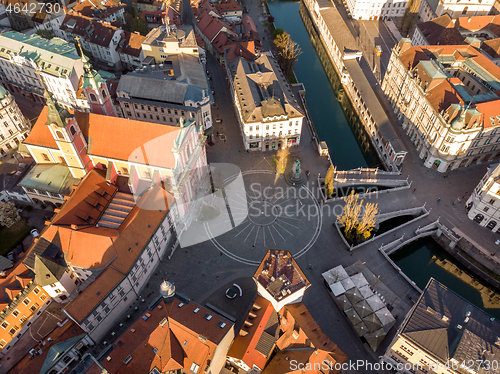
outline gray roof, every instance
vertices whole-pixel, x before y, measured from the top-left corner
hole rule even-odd
[[[3,256],[0,256],[0,271],[2,271],[6,269],[12,265],[12,261],[7,258]]]
[[[344,60],[344,64],[349,73],[350,76],[359,91],[362,98],[377,126],[385,142],[390,142],[396,153],[401,152],[407,152],[407,150],[395,132],[380,102],[362,70],[357,59]]]
[[[277,63],[272,57],[262,54],[256,59],[251,61],[240,57],[231,62],[230,69],[232,76],[233,85],[240,103],[241,114],[245,122],[261,122],[265,117],[284,116],[291,118],[304,117],[300,107],[289,85],[286,81]]]
[[[280,329],[279,328],[278,318],[277,311],[273,310],[264,328],[264,330],[255,347],[256,350],[261,353],[267,358],[271,352],[274,347],[275,343],[279,336]]]
[[[155,28],[148,33],[145,40],[144,40],[143,44],[155,46],[161,46],[165,43],[174,42],[179,42],[180,47],[187,48],[192,47],[197,49],[197,44],[194,31],[191,25],[176,26],[172,25],[167,28],[165,25]],[[169,28],[172,31],[168,31]]]
[[[332,1],[326,0],[318,0],[319,9],[323,19],[326,24],[327,28],[330,29],[331,34],[335,36],[335,41],[340,51],[344,51],[346,49],[353,51],[358,49],[357,44],[355,40],[347,26],[344,20],[335,6]]]
[[[56,258],[57,254],[61,253],[60,247],[42,237],[36,242],[34,247],[28,254],[26,258],[24,259],[23,264],[28,268],[33,271],[35,270],[35,258],[38,256],[42,256],[50,258]],[[54,239],[54,242],[60,242],[60,240],[57,233],[57,235]]]
[[[136,69],[135,71],[122,76],[117,88],[117,93],[121,92],[125,92],[132,98],[148,100],[154,100],[162,102],[169,102],[184,105],[186,101],[190,100],[194,102],[202,102],[206,97],[210,97],[209,88],[203,65],[199,63],[198,58],[182,53],[168,56],[163,64],[148,66]]]
[[[21,186],[35,189],[48,191],[54,193],[64,194],[69,191],[70,187],[77,184],[81,181],[73,177],[68,167],[61,164],[35,164],[19,184]]]
[[[65,272],[67,267],[63,265],[64,261],[59,261],[59,259],[49,259],[35,254],[35,261],[34,265],[35,279],[36,283],[43,287],[44,286],[52,284],[58,282],[62,277]]]
[[[56,363],[60,358],[63,355],[68,351],[86,336],[86,334],[81,334],[51,346],[44,362],[40,370],[40,374],[44,374],[48,372]]]
[[[474,360],[477,365],[480,360],[493,360],[498,358],[500,354],[500,343],[496,341],[500,335],[500,323],[483,311],[449,289],[435,279],[431,278],[406,322],[403,326],[401,334],[406,338],[440,359],[443,363],[452,358],[460,362]],[[483,367],[479,368],[476,365],[475,370],[480,374],[493,373],[500,373],[500,369],[496,366],[487,371]]]

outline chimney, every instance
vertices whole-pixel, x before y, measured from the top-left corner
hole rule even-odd
[[[78,230],[78,225],[74,224],[72,224],[71,227],[72,230]]]

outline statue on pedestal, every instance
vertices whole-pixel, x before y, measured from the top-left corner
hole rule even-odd
[[[297,176],[299,176],[301,172],[300,165],[301,164],[300,159],[297,159],[294,163],[292,169],[293,176],[299,177]]]

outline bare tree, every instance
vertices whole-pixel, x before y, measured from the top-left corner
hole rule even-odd
[[[288,33],[284,32],[276,36],[274,43],[278,50],[282,65],[285,75],[288,77],[293,68],[293,66],[302,52],[298,44],[292,40]]]
[[[8,227],[10,227],[21,219],[21,218],[13,202],[0,202],[0,225]]]
[[[325,188],[327,196],[328,197],[332,195],[334,190],[334,182],[335,168],[331,164],[325,176]]]
[[[362,206],[362,201],[359,202],[358,195],[351,191],[351,194],[344,199],[346,204],[344,207],[343,214],[336,219],[344,226],[344,234],[348,240],[354,241],[356,238],[356,229],[359,223],[359,218]]]
[[[376,215],[378,212],[378,205],[375,203],[367,203],[364,208],[365,208],[362,216],[356,228],[357,237],[363,239],[368,239],[370,236],[372,231],[375,226],[376,222]]]
[[[287,148],[283,148],[279,150],[278,150],[277,154],[274,158],[276,169],[275,182],[274,180],[275,185],[280,175],[284,173],[290,157],[289,149]]]

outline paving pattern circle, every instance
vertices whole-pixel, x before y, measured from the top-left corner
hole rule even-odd
[[[242,173],[246,192],[236,191],[226,191],[230,215],[230,220],[233,228],[229,231],[217,236],[213,234],[216,228],[211,222],[204,223],[204,228],[212,243],[223,253],[236,261],[250,265],[258,265],[267,251],[271,249],[288,250],[295,258],[299,258],[311,248],[318,238],[322,224],[321,210],[317,200],[307,184],[300,187],[289,187],[281,177],[275,180],[275,173],[267,170],[249,171]],[[227,178],[227,187],[233,178]]]

